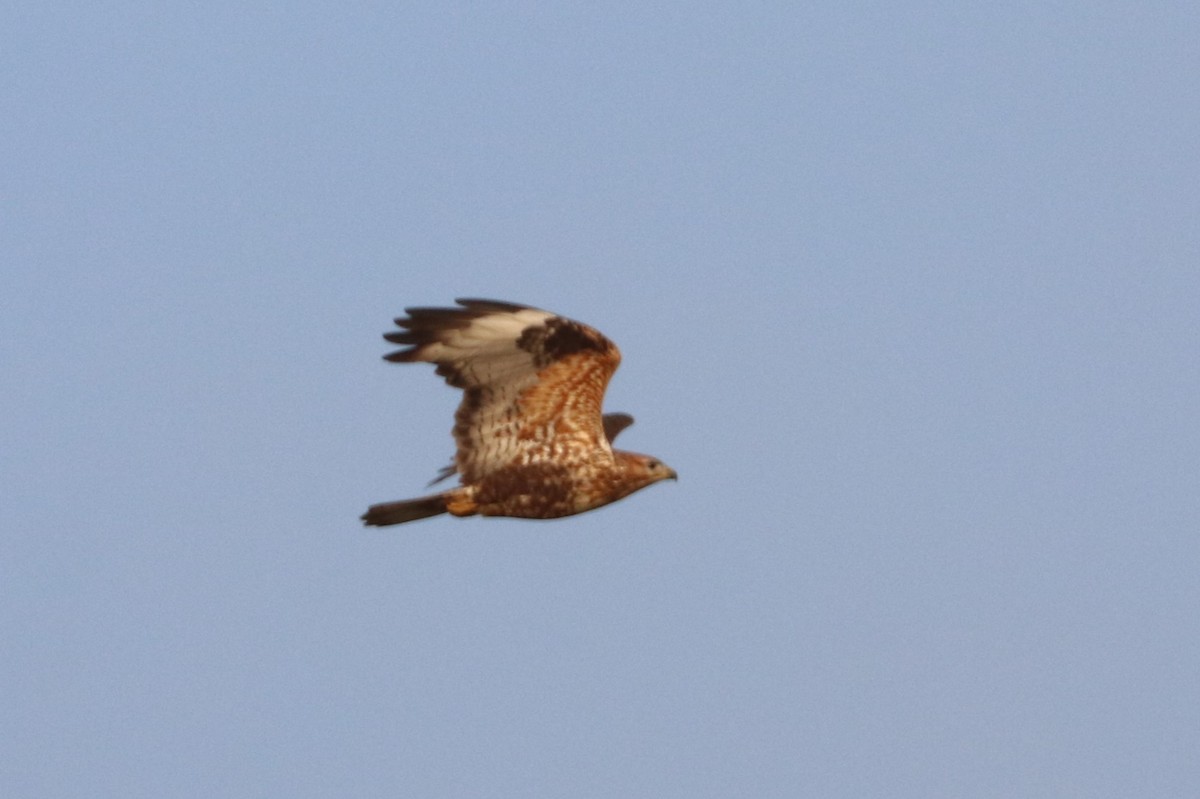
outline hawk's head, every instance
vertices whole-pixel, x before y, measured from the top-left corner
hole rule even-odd
[[[652,456],[618,450],[613,453],[621,470],[623,487],[627,486],[627,490],[622,493],[627,494],[663,480],[677,480],[677,472],[657,458]]]

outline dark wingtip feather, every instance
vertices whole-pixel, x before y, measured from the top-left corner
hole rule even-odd
[[[407,316],[394,318],[395,324],[401,329],[384,333],[382,338],[391,343],[405,346],[409,348],[383,356],[386,360],[393,362],[410,362],[416,359],[416,352],[423,346],[437,340],[439,335],[449,330],[465,328],[478,318],[495,313],[511,313],[531,308],[528,306],[496,300],[469,298],[455,299],[461,307],[455,308],[418,306],[405,308]]]
[[[524,310],[538,310],[526,305],[496,300],[477,298],[456,298],[455,302],[477,314],[518,312]]]
[[[393,323],[408,332],[392,332],[392,336],[409,336],[410,338],[395,343],[418,343],[422,332],[461,328],[467,326],[476,318],[495,313],[511,313],[526,310],[536,310],[529,306],[495,300],[468,298],[461,298],[454,300],[462,307],[456,308],[420,306],[405,308],[407,316],[395,318]]]
[[[610,444],[615,440],[616,436],[629,427],[634,424],[634,417],[629,414],[621,412],[603,414],[602,419],[602,424],[605,435]]]
[[[417,336],[410,331],[394,331],[383,334],[383,338],[391,343],[405,345],[419,343]]]

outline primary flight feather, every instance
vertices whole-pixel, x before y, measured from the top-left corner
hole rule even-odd
[[[655,482],[676,478],[676,473],[654,457],[612,449],[611,441],[634,420],[628,414],[602,414],[602,401],[608,382],[621,360],[617,346],[593,328],[540,309],[492,300],[458,299],[459,308],[407,308],[408,316],[395,320],[400,330],[385,334],[387,341],[407,347],[384,357],[398,363],[429,362],[437,365],[436,373],[464,392],[452,428],[456,446],[454,461],[434,481],[459,473],[461,485],[445,492],[415,499],[372,505],[362,517],[365,524],[385,527],[448,512],[457,516],[481,515],[547,519],[580,513],[611,503]]]

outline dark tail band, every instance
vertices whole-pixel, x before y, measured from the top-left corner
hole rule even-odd
[[[366,526],[386,526],[399,524],[434,516],[447,512],[447,498],[443,493],[415,499],[372,505],[361,518]]]

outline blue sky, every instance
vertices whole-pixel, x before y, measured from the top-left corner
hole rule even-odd
[[[0,653],[0,792],[7,796],[835,797],[1190,796],[1200,793],[1200,545],[1200,10],[1173,3],[833,4],[171,4],[121,2],[96,6],[34,3],[0,12],[2,187],[0,191],[0,362],[3,366]],[[382,334],[405,306],[446,304],[458,296],[494,297],[552,309],[600,327],[625,353],[607,405],[638,417],[621,444],[665,459],[681,476],[606,509],[553,523],[443,518],[388,530],[363,530],[357,518],[369,503],[417,495],[448,457],[455,395],[425,368],[385,364]]]

